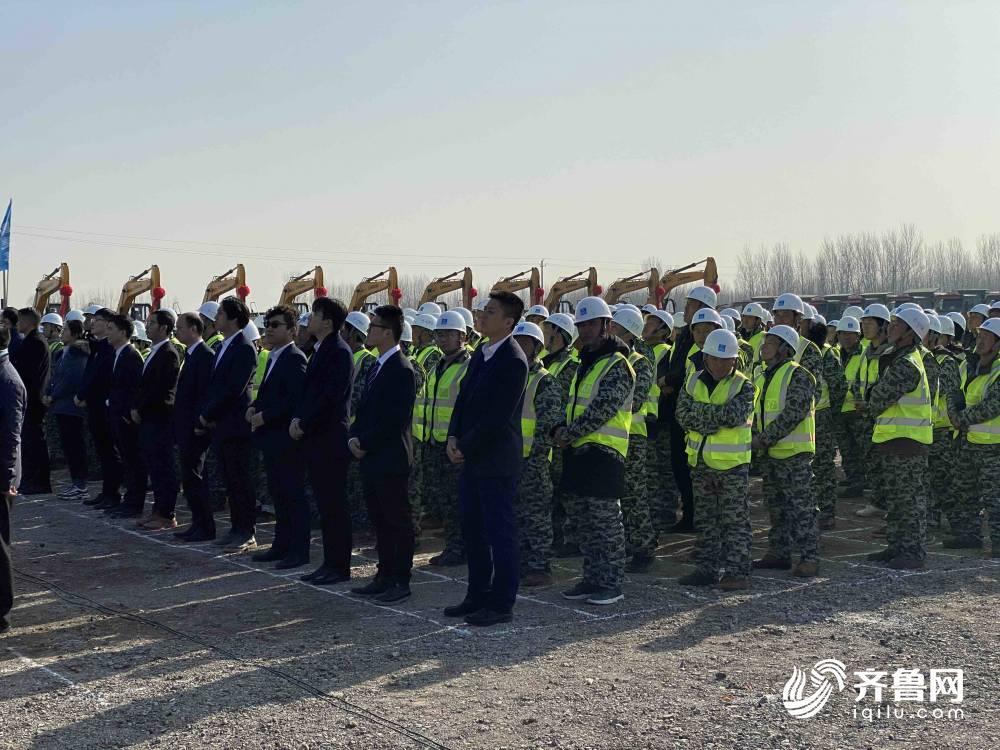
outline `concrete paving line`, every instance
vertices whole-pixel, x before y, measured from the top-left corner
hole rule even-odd
[[[102,707],[111,706],[110,702],[102,695],[89,689],[49,666],[29,657],[10,647],[5,648],[25,666],[32,669],[37,669],[66,686],[95,702]],[[57,660],[49,660],[49,665]]]
[[[569,624],[588,624],[665,611],[679,609],[678,605],[668,605],[658,607],[614,613],[607,615],[595,615],[593,619],[581,620],[568,620],[556,621],[539,625],[519,626],[496,630],[485,631],[483,637],[492,638],[563,626]]]

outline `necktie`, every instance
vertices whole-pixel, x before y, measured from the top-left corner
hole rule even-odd
[[[272,368],[273,362],[271,355],[269,355],[266,363],[264,375],[262,380],[266,380]]]
[[[365,389],[366,391],[370,390],[372,384],[380,368],[381,364],[377,362],[369,371],[366,376],[365,385]]]

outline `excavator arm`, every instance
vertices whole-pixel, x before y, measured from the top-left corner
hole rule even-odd
[[[135,301],[137,297],[144,293],[149,292],[153,301],[148,306],[150,312],[160,309],[161,301],[166,294],[160,283],[160,273],[158,266],[154,264],[140,273],[129,278],[123,285],[117,308],[120,314],[133,317],[133,309],[137,308],[138,319],[144,319],[149,316],[144,314],[147,303],[136,305]]]
[[[289,280],[284,286],[278,302],[279,305],[290,305],[303,312],[303,304],[296,305],[294,301],[300,295],[313,290],[318,297],[327,295],[324,285],[323,270],[321,266],[316,266],[315,268]]]
[[[658,306],[662,297],[658,296],[660,280],[659,273],[656,268],[652,268],[647,272],[641,272],[629,277],[619,279],[612,283],[604,295],[604,299],[609,305],[617,303],[623,296],[636,291],[647,289],[648,293],[645,304],[652,304]]]
[[[239,295],[239,290],[246,289],[246,276],[243,264],[237,264],[236,266],[213,278],[208,284],[203,298],[203,302],[216,301],[223,295],[232,290],[238,290],[238,295],[242,300],[245,295]]]
[[[65,315],[69,308],[69,302],[72,291],[70,284],[69,266],[65,263],[61,263],[56,269],[41,279],[36,287],[33,307],[41,316],[46,313],[49,297],[58,292],[63,297],[60,306],[60,314]]]
[[[662,299],[666,299],[666,297],[672,289],[685,284],[695,282],[702,282],[709,287],[718,283],[718,273],[715,259],[711,256],[680,268],[666,271],[660,281],[660,285],[663,289]],[[706,264],[703,270],[694,271],[688,270],[702,263]]]
[[[594,266],[573,275],[562,278],[555,282],[550,289],[545,299],[545,307],[551,311],[557,309],[559,301],[566,295],[581,289],[586,289],[589,296],[601,294],[601,288],[597,281],[597,273]]]
[[[399,289],[397,272],[395,267],[390,267],[375,275],[361,280],[356,287],[352,296],[350,307],[351,311],[362,311],[366,300],[373,295],[386,291],[394,304],[398,304],[401,294],[397,295]]]
[[[437,279],[429,283],[420,299],[419,304],[436,301],[441,296],[458,290],[462,290],[462,303],[465,308],[472,309],[472,300],[478,293],[472,284],[472,271],[467,267],[462,270]]]
[[[540,304],[540,298],[544,293],[540,285],[540,276],[538,268],[533,267],[530,269],[499,280],[493,285],[491,292],[497,292],[504,291],[512,293],[516,293],[525,289],[529,290],[530,304]]]

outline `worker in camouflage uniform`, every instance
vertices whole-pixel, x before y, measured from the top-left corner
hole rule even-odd
[[[580,364],[569,392],[565,424],[557,428],[554,436],[556,445],[565,449],[562,486],[567,492],[567,511],[576,523],[583,557],[582,580],[563,594],[564,598],[600,605],[612,604],[623,599],[622,585],[625,571],[625,537],[620,501],[624,491],[624,477],[635,376],[628,359],[629,348],[610,333],[611,311],[603,299],[588,296],[578,304],[576,321],[581,349]]]
[[[838,349],[836,354],[845,384],[845,393],[839,412],[831,406],[837,428],[838,444],[845,476],[845,485],[839,492],[840,497],[858,497],[864,492],[864,475],[862,449],[858,442],[859,430],[856,425],[860,415],[857,409],[857,402],[861,399],[860,388],[860,373],[863,357],[861,346],[861,325],[859,320],[852,316],[844,316],[838,321],[837,328]]]
[[[755,391],[753,383],[737,369],[740,347],[736,335],[728,331],[715,331],[706,339],[703,354],[703,369],[691,374],[678,399],[676,414],[678,421],[686,431],[688,460],[691,467],[695,501],[695,518],[699,531],[695,546],[695,571],[678,579],[681,585],[719,585],[724,591],[750,588],[752,534],[749,507],[749,470],[752,434],[751,430]]]
[[[626,553],[629,559],[626,569],[630,572],[641,572],[648,569],[655,561],[657,535],[653,526],[647,487],[647,450],[648,438],[646,415],[653,411],[650,400],[654,377],[651,347],[640,339],[644,325],[641,313],[629,308],[621,308],[612,315],[611,334],[623,341],[630,350],[627,356],[635,375],[635,383],[627,454],[625,460],[625,491],[621,498],[621,503],[626,542]]]
[[[813,463],[814,484],[813,493],[819,509],[819,525],[821,530],[835,528],[837,484],[835,461],[837,447],[836,436],[835,415],[839,413],[844,401],[846,390],[846,379],[838,357],[832,347],[826,343],[826,324],[820,320],[812,323],[808,333],[809,349],[814,348],[821,352],[820,364],[821,372],[817,379],[816,422],[816,452]]]
[[[651,387],[651,399],[656,401],[656,416],[648,414],[646,421],[648,433],[647,480],[647,490],[654,529],[657,535],[663,534],[675,524],[678,501],[678,494],[672,467],[670,449],[671,431],[668,423],[662,387],[669,363],[674,320],[668,311],[652,308],[645,319],[642,338],[647,345],[651,346],[656,380]]]
[[[887,307],[878,303],[873,303],[864,310],[861,320],[862,330],[866,344],[859,373],[861,399],[858,403],[860,417],[857,423],[859,444],[862,448],[863,465],[865,469],[865,494],[871,496],[865,506],[855,512],[862,517],[884,517],[887,502],[882,495],[877,477],[882,473],[881,454],[872,450],[872,434],[874,427],[874,416],[865,407],[880,376],[880,358],[891,350],[892,346],[888,341],[888,329],[891,317]]]
[[[933,441],[933,428],[931,394],[923,362],[920,344],[929,331],[929,318],[920,308],[899,310],[892,318],[887,332],[887,340],[893,349],[880,357],[878,381],[870,390],[865,412],[874,420],[871,454],[878,457],[879,473],[872,478],[887,506],[886,549],[868,556],[869,560],[887,562],[891,568],[903,570],[923,569],[926,556],[926,535],[927,467],[929,447]]]
[[[544,346],[544,334],[538,325],[526,322],[518,325],[512,334],[529,362],[529,372],[522,412],[523,462],[516,507],[520,538],[521,584],[526,587],[551,585],[552,529],[552,488],[550,468],[552,453],[552,431],[564,421],[565,398],[558,382],[542,365],[538,357]]]
[[[818,543],[819,535],[816,503],[812,493],[812,462],[815,451],[815,379],[808,369],[793,360],[799,348],[799,338],[795,330],[786,325],[775,325],[767,334],[761,348],[761,354],[765,369],[756,378],[757,401],[754,426],[753,451],[760,455],[764,498],[769,511],[771,524],[768,536],[768,551],[762,558],[753,562],[754,569],[792,569],[792,556],[797,551],[801,559],[792,571],[796,577],[817,576],[819,559]]]
[[[950,419],[958,434],[961,471],[956,474],[954,482],[954,497],[948,518],[954,536],[944,541],[944,547],[956,549],[981,547],[980,509],[985,507],[988,513],[993,558],[1000,558],[1000,431],[1000,318],[989,318],[980,325],[975,343],[976,367],[970,370],[964,363],[964,384],[951,406]]]
[[[951,507],[949,503],[954,497],[952,483],[955,477],[955,465],[957,449],[949,413],[949,404],[958,404],[961,392],[961,362],[951,347],[955,324],[948,316],[942,315],[938,317],[938,333],[932,336],[934,343],[932,350],[937,361],[938,387],[933,410],[933,442],[930,448],[928,460],[929,488],[927,515],[928,528],[940,528],[942,516],[951,518]]]
[[[358,311],[353,311],[349,313],[342,329],[342,336],[352,351],[354,368],[353,375],[349,418],[352,423],[364,389],[368,371],[377,361],[377,355],[365,347],[370,320],[366,314]],[[352,523],[360,527],[367,525],[367,511],[363,498],[358,461],[351,461],[348,467],[346,488],[348,500],[351,509]]]
[[[560,387],[564,399],[568,396],[569,388],[579,364],[579,357],[574,346],[577,334],[573,316],[563,313],[553,313],[541,325],[546,340],[545,344],[547,353],[542,360],[543,366],[556,380]],[[560,486],[563,461],[563,449],[556,447],[553,451],[550,474],[554,493],[552,504],[553,528],[553,551],[558,558],[579,555],[579,548],[573,526],[573,520],[567,517],[565,509],[565,498]]]
[[[409,358],[413,365],[416,382],[416,404],[419,405],[423,388],[428,373],[434,369],[442,356],[441,350],[434,344],[433,329],[436,324],[436,319],[433,315],[422,314],[416,316],[410,327],[412,340]],[[408,480],[408,488],[417,542],[423,529],[441,527],[441,517],[434,518],[430,512],[423,496],[425,459],[424,448],[427,438],[414,429],[413,449],[414,453],[414,460]]]

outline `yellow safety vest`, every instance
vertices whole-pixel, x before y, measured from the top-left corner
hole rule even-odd
[[[812,377],[811,373],[796,362],[790,360],[783,363],[771,379],[764,393],[765,373],[758,374],[755,384],[757,392],[757,402],[755,406],[756,422],[761,431],[771,424],[784,409],[786,404],[787,389],[795,370],[801,368]],[[768,456],[778,459],[786,459],[801,453],[815,453],[815,407],[813,406],[806,417],[787,435],[768,449]]]
[[[940,377],[936,396],[933,403],[933,429],[947,429],[951,428],[951,424],[947,408],[947,398],[940,388]],[[935,354],[935,359],[940,368],[950,355],[946,353]]]
[[[49,342],[48,346],[50,355],[53,355],[59,351],[64,347],[64,343],[60,340]]]
[[[643,437],[648,437],[648,432],[646,422],[647,415],[650,413],[650,405],[649,400],[652,388],[644,398],[642,394],[633,394],[633,403],[636,398],[643,398],[643,404],[638,412],[633,412],[629,429],[630,435],[635,435]],[[645,356],[642,353],[634,351],[629,354],[628,359],[630,365],[635,369],[635,364]],[[654,384],[655,382],[655,371],[654,373]]]
[[[645,414],[647,423],[651,421],[657,421],[659,414],[659,400],[662,393],[657,381],[657,374],[659,366],[664,357],[668,357],[671,350],[670,344],[662,343],[653,346],[654,360],[653,365],[654,375],[648,398],[646,403]]]
[[[430,344],[424,346],[416,353],[414,358],[417,363],[421,365],[421,367],[426,367],[425,363],[432,353],[441,351],[436,345]]]
[[[685,376],[688,376],[695,371],[695,366],[692,360],[692,357],[701,350],[700,346],[694,342],[691,346],[686,356],[685,363]]]
[[[687,432],[686,451],[689,465],[693,467],[697,466],[699,453],[709,468],[721,471],[726,471],[751,462],[752,420],[752,409],[744,425],[732,428],[723,428],[707,436],[692,430]],[[745,375],[737,371],[718,383],[710,395],[707,386],[700,378],[701,370],[689,376],[686,385],[687,392],[696,402],[708,404],[723,405],[732,400],[742,389],[749,380]]]
[[[634,382],[635,375],[627,359],[618,351],[597,361],[581,381],[577,372],[570,385],[570,399],[567,405],[567,426],[582,415],[590,404],[599,389],[600,382],[612,366],[620,362],[627,368]],[[599,429],[580,438],[571,444],[575,449],[589,443],[609,446],[623,457],[627,456],[629,431],[632,417],[631,409],[632,399],[631,395],[614,416]]]
[[[754,354],[753,359],[754,363],[760,362],[760,349],[766,335],[766,330],[762,329],[750,337],[748,343],[752,346]]]
[[[220,333],[216,333],[207,340],[205,342],[207,346],[215,351],[215,344],[220,343],[224,341],[224,337]]]
[[[566,366],[571,362],[579,362],[579,357],[576,351],[571,349],[569,356],[568,356],[557,362],[553,363],[551,367],[548,371],[553,377],[557,377]]]
[[[535,404],[535,398],[539,384],[542,378],[550,374],[544,367],[529,375],[525,392],[522,410],[521,425],[523,444],[523,457],[528,458],[532,450],[537,424],[537,416]],[[552,459],[552,449],[548,453],[548,461]]]
[[[460,384],[466,373],[470,359],[451,363],[441,373],[438,367],[428,373],[422,392],[416,400],[413,419],[413,434],[424,443],[429,440],[441,444],[447,441],[449,425],[458,396]]]
[[[932,409],[930,393],[922,358],[918,348],[907,354],[907,358],[920,372],[920,381],[915,389],[901,397],[898,401],[876,417],[872,443],[879,444],[898,438],[907,438],[929,446],[933,442]]]
[[[860,399],[860,381],[859,379],[863,356],[860,350],[856,353],[851,355],[844,369],[844,372],[847,385],[847,390],[843,404],[841,408],[841,413],[848,413],[856,411],[856,401]]]
[[[972,407],[982,403],[987,391],[1000,381],[1000,358],[993,362],[989,372],[978,376],[969,384],[966,390],[966,401],[967,407]],[[1000,415],[985,422],[976,424],[970,426],[966,436],[969,443],[979,445],[1000,445]]]
[[[258,353],[257,362],[253,379],[252,400],[256,400],[258,392],[261,386],[266,370],[267,363],[269,356],[269,350],[263,349]]]

